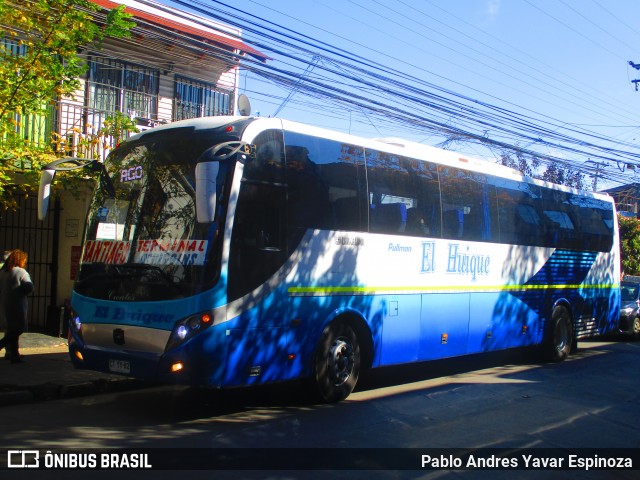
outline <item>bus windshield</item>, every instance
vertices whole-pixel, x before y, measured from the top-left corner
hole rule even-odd
[[[212,222],[200,223],[196,220],[195,179],[196,164],[214,145],[235,139],[225,131],[218,133],[218,129],[195,130],[189,128],[177,129],[169,136],[144,135],[115,150],[106,160],[105,167],[115,188],[115,197],[99,187],[93,197],[88,216],[84,247],[75,291],[88,297],[122,301],[150,301],[187,297],[211,287],[218,280],[221,252],[221,227],[224,223],[226,202],[235,158],[226,158],[217,169],[215,192],[218,205]]]

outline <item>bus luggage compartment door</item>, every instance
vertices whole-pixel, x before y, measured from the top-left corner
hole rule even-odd
[[[422,305],[420,318],[421,326],[420,360],[443,358],[466,354],[469,333],[470,293],[434,293],[422,295]]]

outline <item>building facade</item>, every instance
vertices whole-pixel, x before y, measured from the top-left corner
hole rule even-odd
[[[123,3],[136,24],[129,39],[106,39],[100,49],[88,48],[79,53],[86,61],[88,67],[77,91],[72,97],[55,99],[45,115],[15,116],[16,124],[24,137],[37,144],[48,143],[63,151],[65,156],[104,159],[118,139],[101,133],[106,122],[120,114],[130,119],[140,131],[161,124],[188,118],[236,114],[240,62],[265,62],[267,57],[243,42],[238,29],[147,1],[127,0],[89,0],[101,8],[93,15],[96,22],[103,23],[109,10]],[[83,196],[64,192],[55,199],[45,222],[37,221],[37,203],[34,194],[18,198],[18,210],[0,213],[0,249],[21,248],[29,254],[29,270],[33,278],[36,289],[30,300],[30,329],[57,333],[60,329],[78,265],[85,215],[88,205],[88,190]],[[5,48],[15,48],[15,54],[19,55],[21,47],[11,39],[2,39]]]
[[[631,183],[603,191],[613,197],[616,203],[616,208],[619,214],[628,217],[637,218],[640,211],[640,184],[636,183]]]

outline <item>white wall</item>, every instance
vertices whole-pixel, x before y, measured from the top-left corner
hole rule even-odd
[[[74,246],[77,252],[81,245],[82,237],[85,225],[85,219],[89,204],[90,192],[88,188],[83,193],[79,199],[74,197],[70,192],[61,192],[61,203],[59,241],[58,270],[57,278],[58,282],[56,305],[63,305],[66,300],[70,298],[73,284],[71,277],[71,272],[72,268],[78,268],[77,259],[73,262],[72,253]]]

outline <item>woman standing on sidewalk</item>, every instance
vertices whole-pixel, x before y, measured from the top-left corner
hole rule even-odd
[[[30,276],[25,269],[28,257],[24,251],[16,249],[12,251],[0,271],[0,313],[4,318],[6,329],[4,337],[0,341],[0,349],[7,347],[12,364],[24,362],[21,358],[19,352],[19,336],[26,331],[28,322],[27,315],[27,297],[34,289]]]

